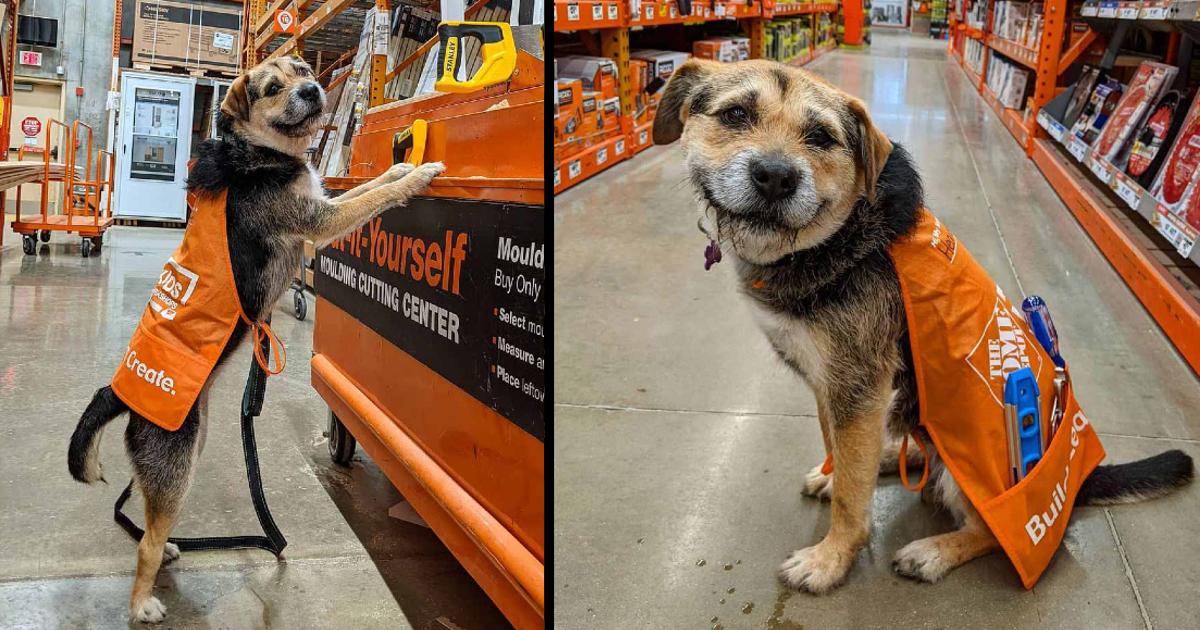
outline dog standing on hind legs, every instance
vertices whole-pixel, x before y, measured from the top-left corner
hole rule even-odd
[[[901,280],[888,250],[927,222],[920,179],[909,154],[875,126],[863,103],[808,71],[761,60],[729,64],[692,60],[679,67],[664,90],[652,129],[656,145],[682,140],[690,177],[702,215],[701,228],[711,240],[705,266],[720,260],[721,249],[732,259],[740,290],[777,355],[814,390],[826,453],[832,457],[832,474],[815,466],[803,486],[806,494],[831,498],[831,524],[823,541],[792,553],[780,568],[780,578],[790,586],[814,593],[826,593],[846,580],[857,554],[867,542],[874,487],[886,451],[893,467],[898,457],[895,441],[912,434],[932,443],[920,416],[917,381]],[[961,524],[957,530],[912,542],[898,551],[892,565],[900,575],[932,583],[961,564],[997,549],[1000,544],[946,467],[935,443],[930,449],[927,494],[945,505]],[[1075,494],[1076,504],[1098,505],[1139,501],[1165,494],[1193,479],[1193,460],[1181,451],[1173,450],[1136,462],[1095,468]]]
[[[300,59],[282,58],[262,63],[234,81],[222,103],[218,124],[222,137],[201,144],[199,159],[189,174],[188,189],[193,194],[226,194],[224,234],[228,245],[228,259],[241,312],[259,327],[288,286],[293,270],[299,265],[305,239],[323,244],[347,234],[385,210],[405,205],[409,199],[425,190],[444,169],[441,163],[393,165],[382,175],[333,199],[326,198],[320,178],[307,162],[306,150],[320,123],[327,100],[310,67]],[[137,486],[145,502],[145,534],[138,545],[137,568],[130,600],[130,616],[137,621],[161,622],[167,609],[151,592],[160,565],[178,557],[179,549],[167,542],[192,482],[195,463],[203,447],[208,420],[207,399],[213,375],[247,336],[252,325],[240,320],[221,349],[215,366],[177,430],[167,430],[131,408],[110,385],[99,389],[82,415],[71,439],[68,457],[70,474],[84,484],[104,479],[97,454],[103,426],[125,411],[131,412],[124,439]]]

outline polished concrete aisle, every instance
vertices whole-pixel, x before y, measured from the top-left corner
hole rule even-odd
[[[84,486],[70,479],[66,464],[67,441],[95,389],[108,382],[167,257],[182,238],[181,230],[113,228],[99,258],[81,259],[77,238],[58,235],[35,256],[23,256],[19,237],[8,231],[0,261],[0,628],[124,629],[137,547],[112,520],[112,503],[130,476],[123,444],[125,418],[117,418],[105,433],[100,454],[109,485]],[[387,516],[403,499],[361,449],[349,469],[331,464],[326,439],[327,406],[308,384],[314,310],[310,295],[309,320],[301,322],[292,317],[290,291],[274,312],[274,328],[287,345],[289,362],[283,374],[269,380],[264,411],[256,424],[266,498],[289,544],[281,562],[265,551],[188,552],[160,572],[154,593],[169,609],[164,628],[395,628],[488,630],[505,627],[504,618],[429,528]],[[251,359],[246,345],[217,379],[210,404],[210,428],[195,479],[175,536],[259,534],[246,483],[238,419],[243,384]],[[142,504],[135,494],[126,512],[141,523]]]
[[[555,620],[559,628],[1195,628],[1200,579],[1200,486],[1145,505],[1078,509],[1061,550],[1036,588],[1025,592],[1007,559],[995,554],[960,567],[936,585],[916,584],[891,572],[891,558],[901,545],[951,528],[949,516],[935,513],[890,476],[875,494],[870,546],[861,553],[846,586],[821,598],[784,589],[775,570],[791,551],[816,543],[829,526],[829,505],[800,496],[802,475],[824,457],[814,401],[806,387],[777,360],[734,292],[730,264],[703,271],[703,247],[678,145],[650,150],[557,197],[555,214]],[[1042,294],[1051,305],[1082,403],[1101,434],[1111,462],[1121,462],[1177,447],[1200,458],[1200,383],[955,65],[945,56],[945,43],[877,31],[869,51],[831,53],[810,68],[868,103],[878,125],[912,152],[924,175],[928,203],[1011,295]]]

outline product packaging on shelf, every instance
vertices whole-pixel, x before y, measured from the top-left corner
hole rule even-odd
[[[1152,110],[1163,92],[1178,71],[1175,67],[1148,61],[1140,64],[1134,76],[1093,146],[1093,155],[1105,159],[1118,168],[1123,168],[1128,153],[1127,149],[1135,131],[1140,128],[1148,112]]]
[[[1171,134],[1178,131],[1176,122],[1182,109],[1182,96],[1178,91],[1170,90],[1162,96],[1146,118],[1145,122],[1134,135],[1125,170],[1128,174],[1138,179],[1142,187],[1148,187],[1162,161],[1159,157],[1160,153],[1165,157],[1164,147],[1171,138]]]
[[[1111,113],[1115,109],[1123,91],[1123,87],[1116,79],[1108,78],[1094,86],[1088,101],[1072,129],[1071,133],[1090,146],[1104,127]]]
[[[1100,70],[1096,67],[1085,64],[1079,78],[1072,86],[1072,92],[1068,102],[1062,122],[1065,127],[1072,128],[1087,104],[1093,89],[1100,75]]]
[[[1200,178],[1200,95],[1192,101],[1186,116],[1179,130],[1150,190],[1151,194],[1171,213],[1187,222],[1192,227],[1200,231],[1200,186],[1197,182]]]
[[[605,99],[617,96],[617,72],[615,62],[610,58],[573,55],[556,58],[558,78],[580,78],[584,90],[600,92]]]

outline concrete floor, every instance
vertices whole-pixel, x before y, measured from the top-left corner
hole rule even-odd
[[[822,598],[791,592],[777,582],[776,568],[791,551],[816,543],[828,528],[829,506],[800,496],[803,474],[824,456],[810,391],[775,358],[734,291],[729,265],[703,272],[703,246],[677,146],[654,148],[557,197],[554,217],[556,273],[555,620],[560,628],[1196,628],[1200,569],[1200,487],[1142,505],[1078,509],[1061,550],[1035,589],[1025,592],[1007,559],[995,554],[965,565],[936,585],[915,584],[892,573],[890,558],[904,543],[951,528],[948,516],[934,513],[892,477],[883,479],[875,497],[870,546],[861,553],[847,585]],[[945,44],[876,30],[868,52],[836,52],[809,68],[867,101],[878,125],[912,152],[924,174],[928,203],[1011,295],[1041,293],[1051,305],[1082,403],[1100,432],[1111,461],[1126,461],[1176,447],[1200,458],[1200,380],[1192,373],[1005,129],[945,54]]]
[[[123,444],[124,419],[113,422],[101,446],[109,486],[87,487],[71,480],[64,461],[70,434],[95,389],[107,382],[141,313],[164,262],[181,238],[181,230],[112,228],[100,258],[81,259],[77,238],[58,235],[33,258],[22,255],[19,237],[8,231],[0,257],[0,533],[0,628],[126,628],[126,610],[135,562],[135,545],[112,520],[112,503],[129,476]],[[275,329],[288,346],[290,361],[284,374],[270,378],[264,411],[256,426],[267,500],[289,544],[282,562],[264,551],[189,552],[160,572],[154,594],[169,608],[165,628],[348,628],[489,629],[508,627],[502,615],[427,527],[389,517],[388,510],[403,499],[361,449],[350,469],[332,466],[326,447],[327,408],[308,383],[314,306],[305,322],[293,319],[290,292],[274,313]],[[214,387],[209,436],[176,536],[259,534],[246,483],[237,414],[250,357],[247,345]],[[136,495],[126,510],[140,522],[141,504]]]

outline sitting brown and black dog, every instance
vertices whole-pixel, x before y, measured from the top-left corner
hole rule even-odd
[[[325,95],[306,62],[290,57],[263,62],[233,82],[221,106],[218,124],[222,138],[204,142],[187,181],[190,193],[227,191],[225,214],[227,242],[234,283],[242,311],[257,322],[266,320],[300,263],[303,242],[310,239],[320,246],[353,231],[384,210],[404,205],[414,196],[424,191],[445,168],[441,163],[397,164],[373,180],[332,199],[326,197],[321,179],[308,163],[306,151],[319,126],[326,103]],[[178,558],[179,548],[166,541],[183,505],[207,431],[207,396],[215,369],[179,430],[165,430],[126,406],[109,385],[98,390],[80,419],[71,440],[68,460],[71,476],[87,484],[103,479],[97,453],[103,426],[125,411],[131,411],[124,438],[137,485],[145,500],[145,533],[138,547],[138,563],[130,601],[130,617],[142,622],[161,622],[167,609],[151,592],[160,563]],[[217,369],[246,338],[247,324],[239,323],[221,353]]]
[[[922,183],[908,152],[879,131],[862,102],[809,72],[765,60],[730,64],[693,60],[682,65],[667,84],[653,124],[654,142],[667,145],[682,137],[688,171],[701,209],[701,229],[732,257],[742,291],[775,351],[813,390],[826,453],[832,455],[834,473],[824,474],[819,463],[807,475],[802,492],[813,497],[832,498],[831,526],[824,540],[793,553],[782,565],[780,576],[790,586],[816,593],[827,592],[844,581],[868,537],[872,499],[878,473],[898,470],[897,440],[921,428],[904,299],[888,246],[914,229],[923,203]],[[898,574],[932,583],[961,564],[999,548],[998,542],[932,448],[928,493],[951,511],[961,526],[955,531],[914,541],[896,552],[893,565]],[[1194,472],[1191,458],[1175,449],[1138,462],[1096,468],[1078,492],[1076,504],[1112,504],[1150,499],[1190,482]]]

